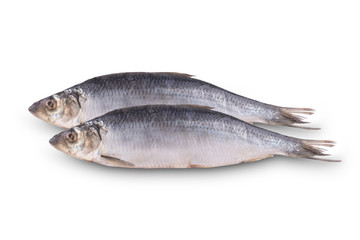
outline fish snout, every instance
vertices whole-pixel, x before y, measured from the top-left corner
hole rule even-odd
[[[49,141],[50,144],[55,148],[59,150],[64,152],[65,151],[67,150],[67,146],[66,145],[64,136],[64,132],[60,133],[52,137]]]
[[[40,105],[39,102],[36,102],[34,103],[28,108],[29,112],[36,116],[37,112],[38,112],[39,106]]]
[[[49,140],[49,142],[52,146],[56,148],[56,147],[60,141],[61,134],[58,134],[54,136]]]
[[[54,148],[67,154],[71,155],[71,150],[73,147],[72,145],[68,143],[66,135],[67,136],[71,131],[72,130],[67,130],[65,131],[60,133],[52,137],[49,141],[49,142]]]

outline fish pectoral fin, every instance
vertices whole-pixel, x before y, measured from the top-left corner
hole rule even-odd
[[[135,167],[135,165],[129,162],[113,157],[109,156],[101,155],[101,157],[99,163],[100,163],[107,166],[115,167],[119,167],[130,168]]]

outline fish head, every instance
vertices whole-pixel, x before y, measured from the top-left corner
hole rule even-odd
[[[48,97],[36,102],[30,106],[28,110],[35,116],[47,122],[60,127],[66,128],[70,128],[79,124],[80,124],[81,105],[78,94],[75,92],[63,91],[65,92],[58,93]]]
[[[62,132],[56,135],[49,141],[52,146],[61,151],[71,156],[88,161],[92,161],[100,157],[101,153],[101,148],[102,144],[101,137],[99,129],[95,126],[88,126],[84,124]]]

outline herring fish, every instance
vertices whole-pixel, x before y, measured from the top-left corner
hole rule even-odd
[[[60,151],[77,158],[107,166],[130,168],[206,168],[217,167],[255,161],[275,155],[280,155],[298,158],[305,158],[329,161],[337,161],[325,159],[318,156],[325,156],[324,147],[333,147],[335,142],[326,140],[306,140],[294,138],[269,131],[247,123],[234,117],[202,107],[183,105],[148,105],[121,109],[113,111],[68,130],[63,131],[50,139],[50,144]]]
[[[190,75],[178,73],[168,73],[164,72],[156,73],[139,72],[137,73],[124,73],[112,74],[93,78],[36,102],[28,110],[37,117],[54,125],[65,128],[70,128],[111,111],[117,109],[141,105],[158,104],[165,104],[170,105],[185,104],[206,106],[215,110],[235,117],[249,123],[261,123],[275,125],[293,126],[297,127],[308,128],[293,124],[299,124],[304,123],[302,114],[313,114],[313,109],[307,108],[289,108],[270,105],[238,95],[203,81],[194,78]]]

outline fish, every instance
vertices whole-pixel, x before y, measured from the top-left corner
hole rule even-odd
[[[45,98],[32,104],[28,110],[37,117],[51,124],[64,128],[71,128],[113,110],[142,105],[160,104],[161,105],[175,105],[184,104],[204,106],[223,113],[233,116],[249,123],[261,123],[273,125],[277,125],[297,127],[308,129],[317,129],[298,125],[305,123],[304,119],[304,115],[314,114],[314,110],[310,108],[297,108],[281,107],[264,103],[241,96],[201,80],[195,79],[192,75],[179,73],[159,72],[133,72],[131,73],[122,73],[112,74],[96,77]]]
[[[59,133],[49,140],[51,145],[62,152],[79,159],[111,167],[136,168],[211,168],[255,161],[277,155],[299,158],[306,158],[327,161],[339,161],[337,160],[329,160],[323,157],[329,155],[324,153],[326,147],[332,147],[335,143],[329,140],[305,140],[282,135],[245,122],[232,116],[203,107],[188,105],[145,105],[115,110],[77,126]]]

